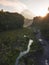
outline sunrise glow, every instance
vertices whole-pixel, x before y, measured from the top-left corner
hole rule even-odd
[[[48,12],[48,8],[43,9],[45,8],[42,9],[41,7],[41,10],[39,9],[34,12],[35,15],[38,16],[42,16],[42,17],[46,16],[46,15]],[[38,10],[39,10],[39,11],[38,12]]]

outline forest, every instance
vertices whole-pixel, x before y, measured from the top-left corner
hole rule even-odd
[[[21,14],[15,13],[6,12],[0,11],[0,31],[10,30],[18,28],[22,28],[24,23],[24,18]]]

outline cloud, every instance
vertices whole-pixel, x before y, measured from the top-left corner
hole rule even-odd
[[[27,8],[26,5],[25,5],[19,1],[17,0],[0,0],[0,4],[4,6],[2,7],[9,7],[9,10],[12,6],[13,7],[13,11],[16,11],[20,13],[21,11]]]
[[[9,11],[11,12],[15,9],[13,7],[5,6],[4,6],[0,4],[0,10],[3,9],[5,11]]]
[[[0,0],[0,4],[4,5],[5,6],[11,6],[16,5],[16,4],[15,0],[14,2],[9,0]]]

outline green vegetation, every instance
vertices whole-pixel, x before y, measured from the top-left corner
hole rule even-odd
[[[1,50],[0,55],[0,65],[4,65],[2,64],[9,65],[14,65],[17,57],[18,57],[18,56],[21,50],[22,51],[23,51],[27,49],[27,47],[29,39],[33,39],[34,41],[34,42],[31,47],[31,49],[29,53],[30,54],[32,55],[33,54],[38,50],[40,50],[41,46],[40,48],[40,45],[37,44],[38,42],[35,37],[33,31],[31,29],[23,28],[24,29],[19,29],[15,30],[7,31],[0,33],[0,52]],[[28,61],[27,62],[31,60],[30,58],[29,60],[27,55],[26,57],[25,55],[25,59],[28,59]],[[22,63],[24,59],[23,57],[21,61]],[[24,37],[25,34],[27,37]],[[31,63],[30,61],[29,63]]]
[[[35,56],[32,56],[39,52],[41,54],[43,49],[42,48],[38,41],[37,40],[34,33],[32,28],[23,28],[24,21],[24,17],[21,15],[17,13],[12,13],[0,11],[0,65],[14,65],[16,60],[16,59],[21,51],[23,51],[27,49],[27,44],[28,46],[29,39],[33,39],[34,41],[32,45],[31,44],[31,49],[29,53],[29,54],[28,54],[21,59],[20,62],[20,63],[24,62],[28,65],[31,65],[35,63],[36,62],[31,60],[34,59]],[[42,32],[44,28],[45,29],[45,26],[44,27],[43,29],[42,26],[43,28],[42,24],[45,25],[44,23],[43,23],[44,22],[38,23],[42,20],[43,21],[45,20],[40,17],[39,18],[37,17],[38,18],[35,17],[33,21],[32,27],[36,27],[41,29]],[[24,36],[25,34],[26,36],[27,37]],[[27,64],[26,62],[27,60]],[[30,55],[30,58],[29,56]],[[31,58],[33,59],[30,59]]]
[[[2,64],[7,65],[15,65],[13,63],[15,62],[16,56],[17,58],[19,51],[20,53],[20,50],[18,46],[19,46],[18,41],[20,44],[19,37],[21,38],[22,37],[18,35],[20,35],[20,33],[19,29],[22,29],[24,22],[24,17],[21,15],[17,13],[12,13],[8,12],[0,11],[0,65],[4,65]],[[16,29],[17,29],[17,30],[16,31]],[[18,44],[18,45],[17,46],[17,44]]]
[[[9,65],[14,65],[16,58],[20,52],[21,51],[23,51],[27,49],[28,42],[31,37],[31,30],[27,29],[18,29],[20,30],[7,31],[0,33],[0,52],[1,50],[0,55],[0,65],[4,65],[2,64]],[[26,38],[23,36],[25,35],[29,36]],[[33,36],[32,37],[33,39]]]
[[[13,13],[0,11],[0,31],[10,30],[18,28],[22,28],[24,23],[24,17],[21,15],[17,13]]]

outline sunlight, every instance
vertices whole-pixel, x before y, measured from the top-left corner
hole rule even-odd
[[[49,12],[45,9],[41,11],[40,16],[44,17],[44,16]]]
[[[49,12],[48,11],[45,7],[45,9],[40,10],[42,11],[36,12],[36,16],[43,16],[41,17],[47,16],[45,15]]]

